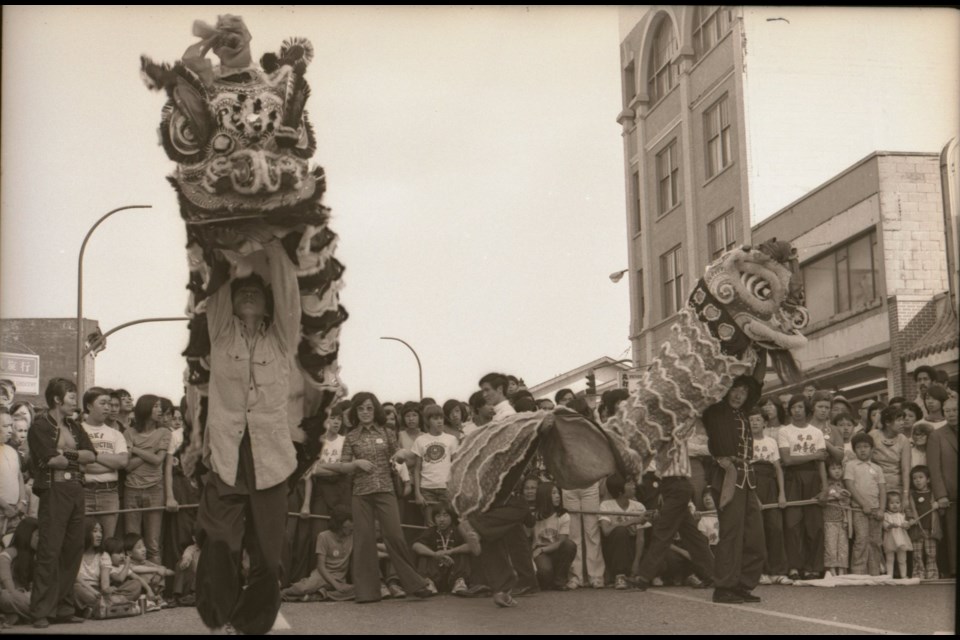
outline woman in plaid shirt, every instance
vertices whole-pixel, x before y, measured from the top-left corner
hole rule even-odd
[[[353,577],[358,603],[380,601],[381,594],[374,520],[380,521],[383,541],[395,571],[405,590],[418,597],[428,597],[433,595],[426,580],[414,569],[411,555],[402,533],[397,501],[391,472],[395,463],[405,462],[411,453],[398,447],[396,436],[386,425],[386,417],[375,394],[362,392],[354,395],[349,412],[350,422],[357,426],[346,435],[338,471],[353,474],[352,512],[355,524],[353,567]]]

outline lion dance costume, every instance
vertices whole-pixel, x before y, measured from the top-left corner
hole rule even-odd
[[[448,487],[461,519],[486,510],[514,489],[514,482],[524,476],[520,471],[539,449],[547,468],[562,488],[582,489],[615,472],[637,480],[651,466],[660,472],[669,464],[674,449],[693,432],[696,421],[706,408],[724,398],[738,376],[752,373],[758,359],[769,353],[780,377],[787,380],[797,380],[799,373],[789,351],[803,346],[807,339],[799,332],[808,322],[794,249],[789,243],[772,240],[757,247],[743,246],[729,251],[709,265],[671,329],[670,339],[662,345],[659,356],[645,369],[637,393],[631,396],[625,408],[600,427],[561,405],[551,412],[518,413],[468,435],[455,455]]]
[[[179,165],[169,180],[177,192],[181,214],[187,226],[187,251],[190,268],[188,308],[190,338],[185,352],[194,418],[202,417],[202,400],[209,377],[209,343],[204,301],[230,280],[232,255],[253,253],[261,248],[252,231],[266,226],[281,239],[289,258],[297,265],[303,315],[297,362],[303,374],[301,395],[304,409],[320,410],[346,394],[337,363],[340,331],[349,314],[339,303],[344,267],[334,256],[338,236],[328,227],[329,209],[320,203],[327,185],[322,167],[308,165],[317,145],[304,107],[310,90],[303,76],[313,54],[310,42],[297,37],[284,42],[279,52],[263,55],[260,68],[250,63],[249,34],[240,17],[222,16],[215,28],[197,22],[193,32],[205,40],[189,48],[182,61],[170,66],[141,57],[143,79],[150,89],[165,91],[169,99],[163,109],[159,132],[164,150]],[[202,54],[211,47],[222,63],[216,68]]]
[[[275,437],[300,422],[302,416],[319,414],[346,393],[337,364],[340,331],[348,313],[339,303],[344,267],[334,256],[338,236],[328,227],[330,210],[321,203],[326,185],[323,169],[309,164],[317,145],[305,109],[310,90],[303,75],[314,54],[311,43],[303,38],[286,39],[278,52],[265,54],[258,65],[252,62],[249,44],[251,37],[240,16],[223,15],[214,26],[195,21],[192,34],[202,39],[187,49],[181,61],[169,66],[141,57],[141,75],[149,89],[165,91],[168,100],[163,108],[159,131],[162,147],[178,167],[169,179],[178,196],[180,211],[187,228],[189,342],[183,354],[187,360],[186,384],[192,439],[183,459],[184,473],[192,476],[202,449],[207,463],[210,447],[207,408],[212,406],[207,397],[211,375],[211,341],[206,306],[219,289],[258,270],[258,257],[280,244],[293,267],[299,291],[300,331],[297,347],[288,349],[290,379],[282,381],[286,396],[286,424],[270,426]],[[259,633],[269,630],[277,610],[267,620],[238,631]],[[205,55],[211,50],[221,63],[215,66]],[[289,463],[289,441],[285,446],[283,471]],[[209,626],[221,626],[225,621],[211,622],[200,612]],[[256,462],[258,486],[262,459]]]

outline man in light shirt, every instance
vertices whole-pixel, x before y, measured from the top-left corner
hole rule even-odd
[[[85,512],[115,511],[119,509],[118,469],[125,469],[129,459],[128,447],[122,433],[106,423],[111,413],[111,396],[109,390],[99,387],[92,387],[83,395],[82,404],[86,417],[82,425],[84,430],[90,438],[97,456],[97,461],[86,465],[84,469],[84,486]],[[113,537],[116,530],[118,514],[95,516],[101,526],[104,539]]]
[[[499,373],[490,373],[480,378],[479,385],[484,399],[494,410],[493,420],[497,421],[509,416],[517,413],[508,401],[506,393],[508,384],[507,377]]]

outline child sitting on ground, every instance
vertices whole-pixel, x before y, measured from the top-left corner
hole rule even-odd
[[[823,506],[824,538],[824,567],[834,575],[840,576],[846,573],[849,567],[850,493],[844,486],[843,481],[844,466],[842,462],[831,460],[827,463],[828,481]]]
[[[143,584],[133,575],[131,560],[125,553],[123,542],[117,538],[106,538],[102,545],[103,551],[109,555],[111,561],[110,582],[114,589],[116,594],[121,594],[131,601],[135,601],[143,590]]]
[[[646,510],[642,503],[635,500],[636,484],[632,481],[627,481],[617,473],[606,478],[606,489],[611,498],[602,502],[599,511],[607,513],[598,517],[602,535],[602,549],[606,565],[615,578],[615,589],[628,589],[627,577],[635,575],[638,571],[644,545],[644,531],[638,527],[648,521]],[[606,515],[610,513],[622,513],[626,515]]]
[[[930,472],[928,466],[918,465],[911,469],[911,486],[906,511],[908,518],[909,533],[913,547],[913,578],[939,579],[939,572],[937,562],[937,544],[942,536],[940,518],[930,485]]]
[[[464,594],[468,591],[467,581],[470,571],[470,551],[457,527],[456,517],[452,508],[447,502],[434,506],[433,513],[435,525],[427,529],[412,545],[412,550],[418,557],[417,571],[429,581],[428,588],[435,593],[452,593],[456,595]]]
[[[433,516],[434,508],[438,503],[449,502],[447,486],[451,468],[451,459],[458,447],[457,437],[443,432],[444,420],[443,411],[439,406],[429,405],[422,411],[427,424],[428,432],[418,437],[414,443],[412,450],[417,457],[413,478],[415,502],[424,509],[424,520],[427,527],[433,526]]]
[[[894,578],[894,562],[895,560],[901,578],[907,578],[907,551],[912,549],[912,544],[907,531],[908,527],[906,517],[902,510],[902,495],[897,491],[890,491],[887,495],[887,502],[883,522],[884,533],[883,542],[883,547],[886,554],[886,572],[889,577]]]
[[[886,497],[886,486],[882,469],[870,460],[874,444],[873,438],[869,434],[861,432],[854,435],[851,441],[856,458],[845,465],[843,475],[845,487],[850,493],[855,508],[852,512],[854,535],[850,572],[856,574],[880,575],[883,560],[882,549],[883,525]]]
[[[700,512],[694,511],[694,516],[697,520],[698,528],[704,535],[707,539],[712,552],[716,550],[716,546],[719,542],[719,521],[718,514],[711,487],[708,486],[703,489],[701,501],[704,507],[704,511]]]
[[[329,523],[329,529],[318,534],[316,542],[316,567],[309,575],[281,592],[283,599],[287,601],[329,600],[340,601],[355,599],[354,586],[348,583],[348,570],[352,554],[354,525],[352,515],[342,506],[338,504],[333,510]]]
[[[159,610],[165,606],[162,596],[166,577],[175,575],[173,571],[146,559],[146,547],[141,534],[131,532],[124,535],[124,548],[131,561],[131,568],[133,573],[142,583],[148,600],[146,608],[148,612]]]
[[[537,580],[541,589],[565,590],[568,581],[570,568],[577,552],[576,544],[570,539],[570,514],[562,507],[562,498],[559,488],[551,482],[542,482],[537,488],[537,513],[533,537],[533,557]]]
[[[194,606],[196,602],[195,592],[196,588],[196,572],[200,555],[200,546],[197,541],[197,532],[192,535],[192,543],[185,548],[176,567],[173,585],[173,592],[177,606]]]
[[[110,584],[111,559],[109,555],[102,550],[101,546],[103,537],[101,525],[95,520],[89,518],[86,522],[84,540],[85,544],[81,562],[74,586],[74,593],[75,597],[84,617],[90,618],[97,607],[102,597],[110,595],[115,590]]]

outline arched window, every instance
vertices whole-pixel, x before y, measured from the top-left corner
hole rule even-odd
[[[649,72],[649,94],[651,102],[655,102],[665,95],[671,89],[677,85],[679,80],[679,73],[676,64],[671,62],[677,52],[677,42],[672,24],[668,19],[663,19],[657,29],[655,33]]]
[[[719,6],[696,6],[694,10],[693,19],[694,28],[693,37],[695,55],[697,60],[710,51],[731,27],[730,11]]]

